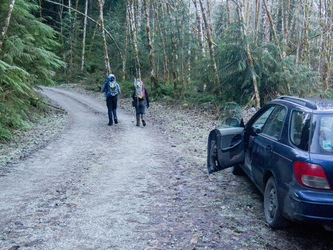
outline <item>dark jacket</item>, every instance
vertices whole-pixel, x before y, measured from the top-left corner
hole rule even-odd
[[[138,99],[139,101],[146,100],[147,104],[147,107],[149,107],[149,97],[148,92],[146,88],[144,88],[144,93],[145,93],[143,98],[140,98]],[[133,101],[137,101],[136,93],[135,88],[132,96],[133,100]]]

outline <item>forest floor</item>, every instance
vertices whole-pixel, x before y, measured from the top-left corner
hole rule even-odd
[[[134,117],[130,99],[120,98],[118,112],[119,125],[107,126],[107,113],[103,95],[89,92],[72,84],[56,88],[44,88],[41,92],[48,96],[50,104],[61,107],[45,117],[31,129],[17,134],[12,142],[0,145],[0,249],[207,249],[333,249],[332,233],[318,226],[294,223],[286,230],[273,230],[268,227],[263,217],[263,197],[253,184],[244,176],[234,176],[229,169],[209,176],[206,167],[206,152],[208,133],[216,126],[212,113],[198,109],[186,109],[153,101],[146,115],[147,127],[136,127],[133,121]]]

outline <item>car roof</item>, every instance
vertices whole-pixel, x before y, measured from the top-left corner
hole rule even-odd
[[[325,111],[333,111],[333,99],[310,98],[302,98],[290,96],[281,96],[272,101],[279,101],[277,100],[283,101],[294,104],[297,104],[310,109],[312,110]]]

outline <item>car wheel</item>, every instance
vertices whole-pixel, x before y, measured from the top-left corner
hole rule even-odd
[[[241,165],[237,165],[233,167],[232,173],[237,176],[241,176],[244,175],[244,171],[243,170],[240,166]]]
[[[217,143],[216,136],[212,136],[209,141],[208,146],[208,150],[207,163],[208,169],[210,173],[213,172],[217,171],[219,168],[218,156],[217,151]]]
[[[279,202],[278,195],[278,190],[277,190],[275,181],[274,177],[270,177],[266,185],[264,195],[264,208],[265,218],[269,226],[276,229],[285,227],[289,224],[288,223],[287,219],[282,216],[281,213],[281,206]]]

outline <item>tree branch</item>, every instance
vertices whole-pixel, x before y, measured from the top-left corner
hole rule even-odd
[[[101,26],[101,24],[89,16],[84,13],[81,12],[73,8],[60,3],[55,2],[51,0],[44,0],[44,1],[52,3],[56,5],[58,5],[69,9],[74,11],[75,12],[76,12],[86,17],[90,20],[97,24],[97,25]],[[109,36],[113,41],[119,52],[121,57],[122,57],[122,55],[121,50],[117,44],[117,43],[109,31],[104,28],[104,30]]]

